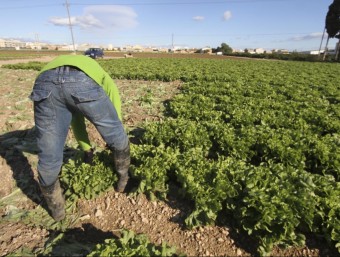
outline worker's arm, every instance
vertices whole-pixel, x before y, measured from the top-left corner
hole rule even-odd
[[[87,151],[91,149],[91,146],[87,131],[86,130],[85,120],[84,116],[80,113],[75,113],[74,115],[73,113],[72,119],[71,126],[75,137],[80,147],[83,151]]]
[[[105,72],[105,75],[103,81],[103,88],[105,92],[108,96],[110,100],[115,108],[118,115],[118,117],[122,122],[121,105],[121,101],[118,88],[115,83],[109,75]]]

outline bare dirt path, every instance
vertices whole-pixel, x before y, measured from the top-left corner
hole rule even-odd
[[[25,63],[33,61],[42,62],[48,62],[55,58],[55,56],[42,56],[42,57],[30,59],[18,59],[4,60],[0,60],[0,68],[3,65],[8,64]]]

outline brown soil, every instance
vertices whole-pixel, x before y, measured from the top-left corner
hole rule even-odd
[[[79,200],[76,208],[81,218],[77,222],[67,229],[68,235],[81,241],[92,243],[100,243],[105,239],[116,235],[123,228],[130,229],[137,233],[146,234],[152,243],[159,244],[166,242],[188,256],[252,256],[256,255],[254,242],[245,235],[225,226],[210,226],[189,230],[184,227],[184,219],[190,211],[191,204],[177,200],[175,193],[170,195],[168,201],[150,201],[143,195],[133,196],[127,193],[116,193],[113,189],[92,200]],[[0,167],[0,214],[2,218],[0,222],[0,255],[4,256],[19,250],[29,249],[33,250],[42,249],[49,239],[55,235],[54,231],[47,230],[43,227],[5,219],[14,210],[36,210],[42,203],[37,182],[37,158],[31,138],[31,128],[34,126],[32,104],[28,99],[37,71],[11,70],[0,68]],[[157,121],[162,120],[163,102],[177,93],[181,83],[177,82],[166,83],[157,81],[142,81],[116,80],[121,94],[123,105],[124,123],[128,132],[139,127],[145,121]],[[272,256],[330,256],[338,254],[333,250],[329,248],[325,242],[312,237],[307,239],[307,247],[295,247],[284,250],[277,248],[273,251]],[[95,147],[104,147],[103,141],[93,126],[89,125],[90,138]],[[147,89],[151,89],[152,95],[152,104],[144,102],[141,97]],[[66,143],[73,146],[74,140],[70,132]],[[19,190],[22,194],[20,199],[13,198]],[[22,183],[30,184],[25,188]]]

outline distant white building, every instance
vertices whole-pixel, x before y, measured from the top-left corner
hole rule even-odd
[[[307,54],[308,54],[308,53],[312,55],[317,55],[325,53],[324,52],[324,50],[319,50],[321,51],[317,50],[314,50],[310,51],[302,52]]]
[[[258,54],[262,54],[266,51],[262,48],[256,48],[255,50],[254,48],[254,53]]]
[[[233,53],[244,53],[244,49],[233,49]]]
[[[26,46],[26,42],[18,41],[20,40],[6,39],[0,39],[0,48],[13,48],[18,49],[27,47]]]
[[[309,51],[306,53],[312,54],[310,55],[315,55],[324,54],[325,50],[323,48],[322,50],[318,51],[320,50],[315,50]],[[327,51],[327,55],[335,55],[336,50],[334,49],[328,49]]]
[[[283,49],[274,49],[273,51],[274,53],[289,54],[289,50]]]
[[[58,48],[58,50],[65,51],[69,51],[78,50],[78,46],[79,45],[75,44],[73,49],[73,44],[63,44],[65,45],[60,45]]]

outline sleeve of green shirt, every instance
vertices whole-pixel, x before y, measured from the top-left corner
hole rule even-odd
[[[73,113],[72,119],[71,126],[75,137],[80,147],[83,151],[87,151],[91,149],[91,146],[87,131],[86,130],[85,118],[84,117],[81,113],[75,113],[74,115]]]
[[[104,74],[103,83],[102,85],[104,90],[110,99],[114,106],[117,112],[117,114],[120,120],[122,121],[121,108],[121,101],[118,89],[116,85],[110,76],[105,72]]]

